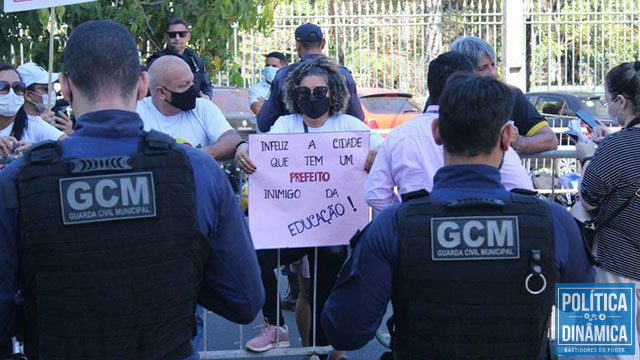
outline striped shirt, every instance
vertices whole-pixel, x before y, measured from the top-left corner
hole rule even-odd
[[[637,148],[640,144],[640,128],[632,127],[607,136],[597,149],[583,176],[581,193],[584,201],[591,205],[596,206],[596,224],[604,221],[625,204],[640,186],[640,152]],[[598,236],[597,251],[597,257],[602,266],[606,270],[625,277],[640,280],[640,200],[636,200],[602,228]]]

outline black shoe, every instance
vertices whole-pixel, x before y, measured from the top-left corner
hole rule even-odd
[[[297,300],[297,298],[293,298],[290,293],[285,296],[285,297],[281,299],[281,307],[286,310],[293,311],[295,311]]]

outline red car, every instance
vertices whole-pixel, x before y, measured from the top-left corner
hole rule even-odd
[[[365,123],[372,129],[381,129],[384,136],[392,129],[422,113],[422,106],[415,100],[411,94],[401,92],[396,90],[379,88],[358,88],[358,94],[365,117]]]

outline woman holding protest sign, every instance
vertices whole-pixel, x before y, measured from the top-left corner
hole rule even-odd
[[[606,75],[604,102],[608,109],[608,113],[623,129],[611,135],[606,127],[600,127],[594,131],[593,140],[599,144],[597,151],[593,142],[579,142],[576,146],[578,157],[583,165],[583,178],[580,191],[582,207],[594,215],[595,224],[594,247],[593,251],[598,262],[596,273],[596,283],[635,283],[636,299],[636,331],[640,334],[640,263],[640,234],[638,227],[640,216],[640,155],[637,148],[640,143],[640,61],[619,64]],[[640,350],[637,339],[635,345],[635,356],[602,356],[601,359],[640,359]]]
[[[291,114],[279,118],[272,127],[270,133],[280,134],[289,133],[315,133],[361,131],[370,131],[369,152],[363,167],[368,172],[372,165],[382,138],[379,134],[373,132],[359,119],[343,113],[349,101],[349,95],[344,79],[336,63],[328,57],[321,56],[301,63],[289,74],[282,89],[284,101]],[[316,299],[316,317],[319,321],[321,311],[337,277],[338,272],[345,258],[346,246],[316,248],[291,248],[280,250],[280,264],[278,264],[278,250],[258,250],[258,258],[261,266],[263,283],[265,287],[266,299],[263,309],[267,324],[261,333],[246,344],[247,349],[259,352],[275,347],[278,341],[280,347],[289,346],[288,331],[281,313],[276,315],[277,297],[277,282],[273,269],[280,265],[289,264],[303,258],[302,269],[311,269],[306,273],[301,271],[301,289],[296,311],[296,316],[301,337],[305,346],[311,345],[310,341],[311,305],[309,299]],[[258,168],[249,157],[248,144],[240,144],[235,159],[237,164],[248,174],[253,174]],[[317,320],[315,327],[316,344],[321,346],[329,344]],[[343,351],[336,351],[331,354],[330,359],[347,359]],[[313,286],[313,278],[317,278],[317,286]],[[282,328],[276,329],[275,324],[280,324]],[[317,250],[317,266],[315,265],[316,254]],[[317,276],[313,275],[317,267]]]
[[[16,69],[12,66],[4,63],[0,63],[0,167],[21,154],[21,152],[29,148],[33,143],[45,140],[61,140],[67,137],[65,134],[48,124],[38,117],[32,117],[27,115],[24,109],[24,99],[27,89]]]

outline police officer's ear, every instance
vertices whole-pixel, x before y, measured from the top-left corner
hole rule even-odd
[[[442,145],[442,139],[439,133],[439,118],[436,118],[432,123],[431,128],[432,126],[432,132],[434,140],[437,145]]]
[[[516,130],[512,122],[508,122],[508,123],[504,125],[502,131],[500,139],[500,146],[501,150],[505,152],[508,150],[511,143],[511,139],[512,139]]]
[[[324,37],[321,41],[320,45],[320,49],[322,49],[323,50],[325,46],[326,43]]]
[[[146,97],[149,91],[149,76],[147,71],[142,71],[139,76],[137,88],[137,100],[140,100]]]
[[[71,89],[70,80],[68,76],[64,73],[60,73],[59,75],[59,79],[58,79],[61,86],[61,92],[63,96],[63,98],[71,103],[73,102],[72,90]]]

